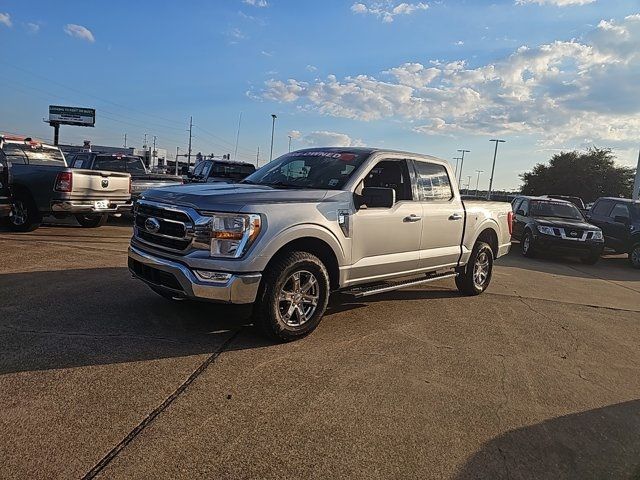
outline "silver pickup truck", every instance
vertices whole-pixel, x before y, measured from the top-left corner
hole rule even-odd
[[[9,138],[0,136],[0,161],[11,162],[11,177],[10,188],[12,195],[13,210],[9,225],[13,230],[25,232],[35,230],[40,224],[44,215],[52,215],[59,217],[74,216],[82,227],[97,227],[105,223],[109,213],[113,213],[131,210],[131,178],[129,174],[103,171],[73,169],[68,168],[63,154],[58,147],[44,144],[28,138]]]
[[[173,300],[190,299],[253,305],[254,323],[277,340],[294,340],[314,330],[325,312],[330,292],[340,290],[357,298],[447,278],[455,279],[456,287],[467,296],[481,294],[490,284],[494,259],[509,252],[512,214],[508,203],[474,201],[462,202],[449,164],[434,157],[403,152],[365,148],[319,148],[291,152],[267,164],[238,184],[189,185],[178,188],[170,187],[146,192],[136,205],[134,231],[129,251],[129,269],[133,275],[147,283],[156,293]]]

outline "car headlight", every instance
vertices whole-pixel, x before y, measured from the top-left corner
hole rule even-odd
[[[254,214],[238,214],[206,213],[207,216],[211,216],[210,227],[210,254],[214,257],[237,258],[241,257],[250,247],[259,235],[261,228],[261,220],[260,215]]]
[[[553,228],[548,226],[539,226],[537,227],[539,232],[546,235],[555,235]]]
[[[591,239],[594,240],[603,240],[603,235],[601,230],[597,230],[592,232],[592,235]]]

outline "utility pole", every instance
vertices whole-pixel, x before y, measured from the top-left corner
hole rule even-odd
[[[144,161],[148,168],[150,166],[147,161],[147,133],[144,134],[143,149],[145,157]],[[150,155],[149,157],[149,162],[150,160]]]
[[[495,145],[493,161],[490,180],[488,193],[487,198],[489,201],[491,198],[493,186],[494,175],[496,159],[498,146],[499,143],[503,143],[507,142],[505,140],[497,139],[491,139],[490,142],[495,142]]]
[[[456,160],[454,176],[455,177],[457,178],[458,165],[458,161],[462,158],[460,157],[453,157],[454,160]]]
[[[269,161],[271,162],[273,157],[273,151],[274,135],[275,125],[275,121],[277,117],[275,114],[271,114],[272,120],[272,125],[271,140],[270,157]]]
[[[292,136],[290,135],[288,135],[289,142],[288,143],[288,151],[291,152],[291,148]]]
[[[259,146],[257,147],[256,164],[256,168],[258,168],[259,163],[259,159],[260,151]]]
[[[472,177],[473,176],[469,175],[466,177],[468,178],[466,190],[466,194],[468,195],[469,194],[470,186],[470,182]]]
[[[234,155],[234,162],[237,158],[237,154],[239,137],[241,123],[242,117],[242,112],[240,112],[238,124],[236,139]]]
[[[461,183],[463,167],[464,163],[464,159],[465,153],[469,153],[470,151],[471,150],[462,149],[458,149],[457,151],[462,153],[461,157],[459,158],[461,159],[459,173],[459,179],[458,183],[460,184]]]
[[[151,154],[152,155],[151,160],[151,164],[152,168],[155,168],[156,167],[155,163],[156,153],[156,143],[157,137],[155,134],[153,137],[153,148]]]
[[[477,176],[476,191],[475,195],[477,198],[478,194],[479,186],[479,182],[480,174],[484,172],[483,170],[476,170]]]
[[[178,173],[178,169],[179,153],[179,146],[177,146],[176,149],[175,166],[175,174],[177,177]]]
[[[188,149],[187,160],[187,167],[190,168],[190,161],[192,150],[192,125],[193,127],[192,120],[192,116],[190,116],[189,131]]]
[[[124,137],[124,148],[127,148],[127,135],[125,132]]]

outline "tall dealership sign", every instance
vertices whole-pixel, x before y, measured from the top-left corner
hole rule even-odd
[[[59,136],[59,129],[60,125],[67,125],[91,127],[95,127],[95,109],[54,105],[49,105],[49,119],[44,121],[51,125],[54,129],[54,144],[57,145]]]

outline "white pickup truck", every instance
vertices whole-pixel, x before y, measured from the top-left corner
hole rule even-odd
[[[466,295],[480,295],[490,284],[494,259],[509,252],[512,215],[510,203],[462,201],[449,164],[431,156],[368,148],[317,148],[291,152],[269,163],[238,184],[210,184],[169,187],[145,192],[135,207],[134,235],[129,250],[129,268],[133,275],[147,283],[155,292],[171,300],[189,299],[254,305],[254,322],[271,336],[284,341],[302,337],[317,327],[325,311],[330,292],[339,290],[361,297],[448,278],[454,279],[458,289]]]

